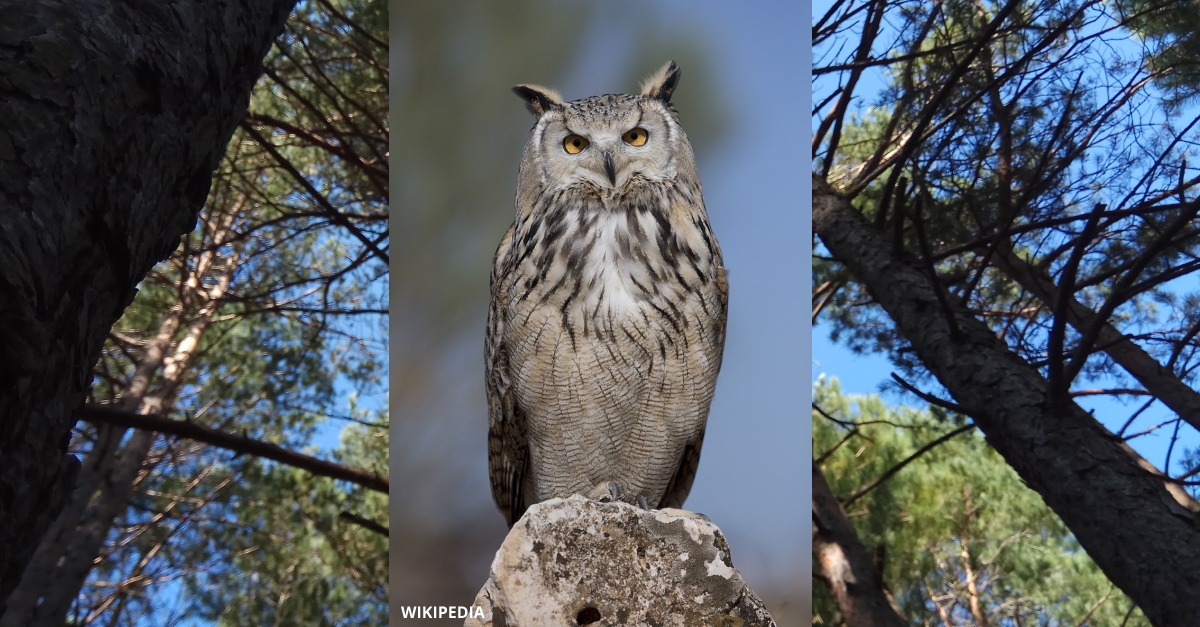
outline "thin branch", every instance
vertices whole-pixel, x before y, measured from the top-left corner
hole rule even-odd
[[[1111,597],[1115,589],[1115,585],[1110,584],[1110,588],[1089,610],[1082,619],[1078,622],[1076,627],[1084,627],[1088,622],[1088,621],[1098,608]]]
[[[389,493],[389,479],[377,473],[304,455],[267,442],[212,429],[191,421],[176,420],[157,414],[141,414],[95,405],[86,405],[77,412],[78,418],[97,425],[106,425],[152,431],[181,438],[185,438],[244,454],[267,459],[304,470],[312,474],[349,482],[385,494]]]
[[[919,247],[924,265],[939,304],[950,330],[951,337],[957,341],[963,336],[954,311],[950,305],[943,285],[937,273],[933,260],[923,224],[921,196],[918,195],[913,209],[912,220],[916,231]],[[900,211],[896,211],[897,217]],[[896,254],[901,253],[897,249]]]
[[[339,518],[346,520],[363,528],[389,538],[389,528],[369,519],[359,516],[348,511],[344,511],[339,514]]]
[[[1145,390],[1133,388],[1124,388],[1102,389],[1088,389],[1071,391],[1070,396],[1074,397],[1106,395],[1115,396],[1146,396],[1152,394]]]
[[[1142,272],[1167,246],[1175,235],[1200,212],[1200,202],[1194,202],[1191,207],[1184,206],[1180,214],[1147,246],[1134,264],[1121,279],[1117,281],[1096,316],[1086,328],[1082,330],[1080,343],[1073,352],[1071,360],[1066,370],[1063,383],[1069,385],[1082,369],[1105,325],[1117,307],[1129,297],[1127,291]]]
[[[1053,312],[1053,323],[1049,334],[1048,355],[1048,378],[1053,402],[1063,402],[1068,396],[1070,381],[1065,378],[1065,357],[1063,353],[1069,305],[1074,298],[1079,266],[1088,247],[1094,239],[1101,215],[1107,207],[1099,202],[1094,208],[1085,225],[1062,273],[1057,294],[1052,304]]]
[[[879,477],[853,494],[842,502],[843,507],[847,507],[886,481],[892,476],[927,452],[956,436],[976,428],[972,422],[950,432],[925,445],[904,460],[893,466]]]
[[[251,123],[243,120],[241,124],[243,131],[257,142],[265,150],[271,155],[279,166],[284,169],[333,220],[348,231],[363,244],[386,265],[390,265],[390,257],[382,250],[344,215],[333,206],[326,197],[317,190],[308,179],[301,174],[290,161],[283,157],[276,147],[258,132]]]
[[[818,466],[823,465],[825,461],[843,445],[855,436],[862,436],[861,432],[856,428],[851,430],[832,447],[815,458],[814,459],[814,464]]]
[[[328,0],[319,0],[320,4],[329,12],[373,43],[385,51],[389,49],[388,42],[381,39],[354,20],[350,19],[347,15],[342,12],[337,10]]]
[[[963,415],[969,415],[972,413],[969,409],[957,404],[921,391],[912,384],[908,382],[895,373],[890,375],[899,385],[928,403]]]

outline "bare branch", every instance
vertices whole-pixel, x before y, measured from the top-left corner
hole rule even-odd
[[[386,265],[390,263],[389,256],[344,215],[330,203],[328,199],[316,189],[308,179],[300,173],[292,163],[281,154],[275,146],[264,137],[249,122],[243,121],[240,127],[272,156],[276,163],[287,172],[328,215],[338,224],[349,232]]]
[[[843,506],[847,507],[889,479],[906,466],[919,458],[924,454],[956,436],[974,429],[975,425],[970,423],[952,431],[923,446],[911,455],[887,470],[879,477],[857,491],[842,502]]]
[[[344,511],[339,514],[339,517],[370,531],[388,537],[389,535],[389,528],[369,519],[359,516],[348,511]]]
[[[304,470],[312,474],[349,482],[385,494],[389,492],[389,480],[378,473],[323,460],[286,449],[277,445],[250,438],[243,435],[235,435],[209,428],[191,421],[179,421],[157,414],[139,414],[103,406],[87,405],[77,412],[79,418],[98,425],[108,425],[156,432],[177,437],[190,439],[236,452],[267,459]]]

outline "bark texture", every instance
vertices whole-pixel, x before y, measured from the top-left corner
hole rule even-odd
[[[839,502],[826,481],[819,467],[814,463],[812,510],[813,522],[812,541],[817,575],[825,582],[838,607],[843,623],[849,627],[905,627],[906,623],[895,609],[884,588],[881,575],[876,568],[872,556],[862,543]]]
[[[1110,580],[1134,600],[1155,626],[1193,626],[1200,610],[1200,517],[1200,505],[1073,402],[1054,404],[1042,373],[1014,353],[969,311],[951,304],[957,333],[940,305],[928,274],[915,262],[896,258],[888,242],[849,203],[824,182],[813,177],[813,228],[829,251],[861,280],[926,366],[969,413],[988,440],[1025,481],[1059,515]]]
[[[220,157],[245,108],[271,41],[280,34],[294,0],[235,2],[231,0],[0,0],[0,175],[0,612],[42,535],[60,511],[73,485],[79,462],[65,452],[74,413],[82,404],[104,337],[132,299],[136,284],[155,263],[165,258],[193,226]]]

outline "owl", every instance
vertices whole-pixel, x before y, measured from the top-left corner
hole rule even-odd
[[[565,103],[554,90],[527,84],[513,88],[535,118],[518,172],[515,220],[499,244],[490,276],[491,300],[486,332],[486,384],[489,403],[488,468],[494,500],[511,527],[532,503],[575,494],[639,504],[642,508],[681,507],[690,490],[697,468],[709,409],[722,359],[729,289],[720,249],[708,222],[693,152],[671,100],[681,74],[673,60],[645,81],[639,95],[600,95]]]

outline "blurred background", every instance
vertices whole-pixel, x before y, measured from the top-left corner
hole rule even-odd
[[[710,416],[699,472],[685,508],[707,514],[727,535],[735,564],[782,626],[809,623],[809,523],[802,518],[802,503],[809,499],[810,421],[804,402],[810,394],[808,165],[806,70],[809,64],[807,7],[795,2],[761,2],[750,5],[704,1],[572,3],[543,0],[390,3],[392,228],[391,307],[391,605],[470,605],[507,530],[491,499],[486,468],[487,415],[483,379],[483,347],[491,257],[512,216],[517,163],[533,119],[509,89],[526,81],[556,87],[567,101],[602,93],[635,93],[641,79],[674,57],[684,72],[674,102],[697,155],[707,208],[730,271],[731,299],[725,358]]]

